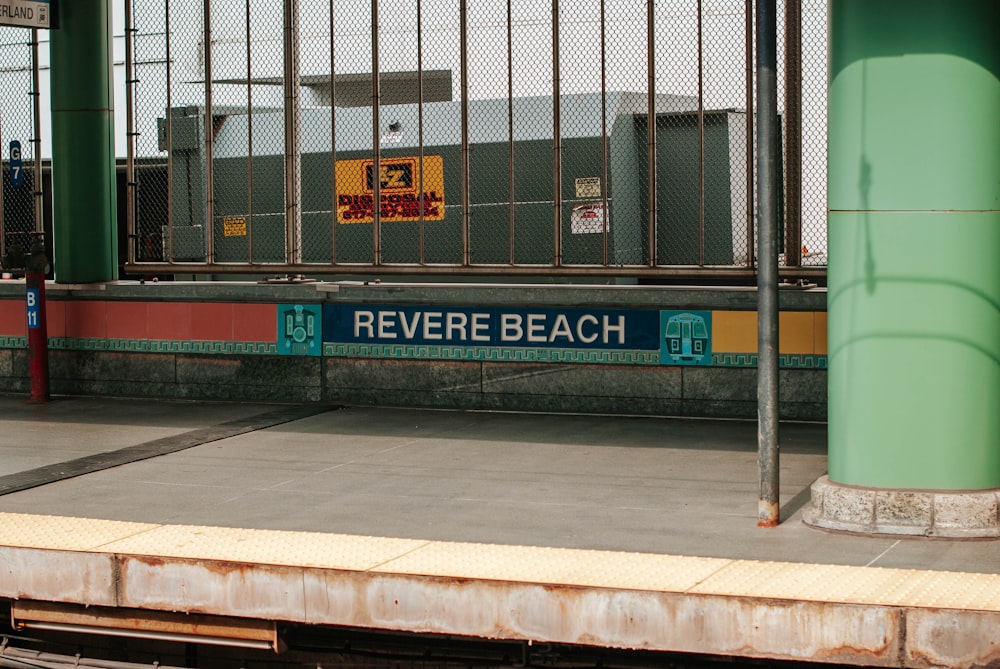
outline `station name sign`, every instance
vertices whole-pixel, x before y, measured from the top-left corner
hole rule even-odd
[[[363,344],[486,347],[509,347],[587,349],[658,350],[659,313],[654,311],[603,309],[553,308],[487,308],[440,306],[429,307],[374,305],[328,305],[324,310],[323,336],[326,342]]]
[[[48,0],[0,0],[0,25],[44,29],[52,28],[51,22],[52,6]]]

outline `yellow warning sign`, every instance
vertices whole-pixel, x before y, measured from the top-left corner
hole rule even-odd
[[[600,177],[584,177],[575,179],[576,198],[597,198],[601,197],[601,181]]]
[[[235,236],[247,236],[246,222],[246,218],[242,216],[237,217],[223,217],[223,226],[224,236],[228,237]]]
[[[418,157],[383,158],[379,161],[378,178],[380,209],[380,219],[388,221],[418,221],[422,212],[424,220],[443,220],[445,215],[443,160],[441,156],[424,156],[422,160]],[[340,224],[369,223],[374,221],[374,204],[375,164],[373,160],[343,160],[336,163],[337,198],[337,219]]]

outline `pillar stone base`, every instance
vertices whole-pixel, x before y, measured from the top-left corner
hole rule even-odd
[[[870,488],[845,485],[831,482],[827,476],[823,476],[811,485],[811,503],[803,512],[803,519],[806,524],[827,529],[869,534],[903,535],[954,538],[1000,538],[1000,489],[969,491],[938,491]]]

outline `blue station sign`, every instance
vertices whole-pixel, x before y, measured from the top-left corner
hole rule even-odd
[[[641,365],[712,365],[711,312],[638,309],[555,307],[398,305],[370,304],[328,304],[323,306],[322,335],[325,355],[351,357]]]
[[[659,351],[659,312],[651,310],[586,309],[574,308],[488,308],[441,306],[356,305],[327,305],[324,310],[323,341],[346,344],[399,345],[507,348]]]

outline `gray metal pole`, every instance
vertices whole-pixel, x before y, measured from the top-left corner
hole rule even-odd
[[[779,522],[778,331],[778,267],[777,202],[779,183],[776,155],[778,148],[777,122],[776,51],[776,0],[757,0],[757,81],[758,243],[758,453],[760,480],[760,493],[758,505],[758,526],[775,527]]]

